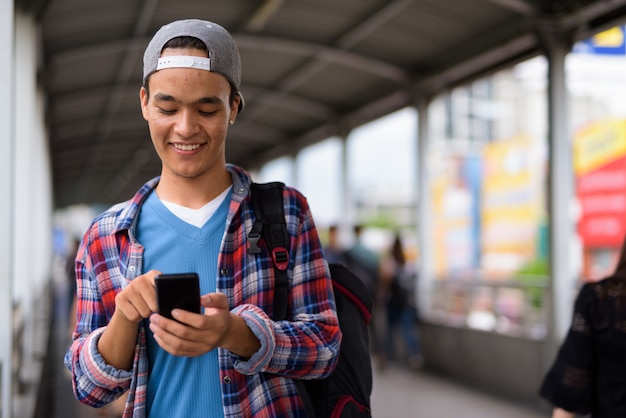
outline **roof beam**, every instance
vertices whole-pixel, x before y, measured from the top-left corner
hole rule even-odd
[[[489,69],[502,64],[522,55],[528,54],[533,50],[537,56],[539,54],[537,38],[532,34],[526,34],[485,52],[481,54],[477,54],[466,60],[450,67],[444,70],[439,69],[436,74],[427,75],[423,77],[416,82],[416,87],[420,90],[436,93],[451,85],[457,84],[465,79],[485,72]]]
[[[484,1],[492,3],[513,11],[520,14],[528,17],[536,15],[537,11],[535,7],[525,0],[482,0]]]
[[[361,71],[369,72],[380,77],[384,78],[399,84],[404,84],[410,81],[409,74],[402,69],[389,63],[360,54],[344,50],[340,48],[323,46],[323,45],[282,38],[272,37],[264,37],[244,35],[235,35],[235,41],[240,48],[247,48],[257,50],[271,50],[281,52],[288,54],[318,59],[327,62],[337,63],[349,67],[357,68]],[[283,89],[291,91],[296,88],[294,81],[281,83],[286,87]],[[292,76],[288,78],[296,78]]]
[[[270,19],[275,15],[282,6],[285,0],[265,0],[265,2],[257,9],[253,15],[248,21],[246,25],[246,30],[253,32],[257,32],[262,30]]]
[[[626,0],[610,0],[604,1],[596,2],[581,8],[574,13],[569,14],[558,19],[558,23],[564,30],[568,30],[575,34],[575,40],[585,39],[597,33],[610,28],[626,21]]]
[[[356,26],[339,38],[335,44],[339,48],[344,50],[352,47],[373,33],[388,21],[400,14],[416,0],[395,0],[390,2],[362,21]]]

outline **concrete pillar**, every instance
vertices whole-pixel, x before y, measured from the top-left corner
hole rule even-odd
[[[416,168],[415,172],[417,189],[416,214],[416,221],[417,239],[419,251],[418,264],[418,286],[416,286],[418,305],[424,307],[421,312],[427,314],[432,292],[433,270],[432,263],[433,259],[432,230],[431,195],[429,187],[429,180],[428,159],[430,138],[429,133],[429,107],[431,100],[431,95],[418,92],[416,96],[415,104],[418,113],[417,126]]]
[[[339,243],[343,246],[352,241],[352,227],[355,222],[355,209],[353,203],[353,197],[352,192],[353,188],[350,187],[349,168],[348,142],[349,130],[341,130],[339,138],[341,142],[340,177],[340,195],[342,199],[339,213],[345,215],[339,217]]]
[[[537,33],[548,61],[548,127],[549,160],[548,193],[550,284],[547,310],[548,314],[548,335],[546,361],[550,362],[566,333],[571,321],[572,305],[576,287],[575,273],[572,268],[572,245],[575,227],[572,212],[573,203],[574,173],[572,159],[572,143],[566,82],[565,59],[571,48],[571,42],[566,34],[559,32],[557,24],[543,23],[537,27]]]
[[[14,140],[14,70],[14,2],[10,0],[1,0],[0,5],[0,81],[0,96],[5,99],[0,101],[0,141],[3,152],[0,153],[0,192],[2,196],[0,200],[0,320],[3,324],[0,328],[0,418],[10,418],[12,409],[12,392],[11,365],[13,337],[12,290],[11,279],[13,275],[13,240],[14,236],[13,223],[13,179],[14,168],[13,164],[15,147]]]

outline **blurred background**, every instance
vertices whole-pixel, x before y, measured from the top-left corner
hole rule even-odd
[[[626,1],[456,0],[354,0],[297,2],[269,0],[187,1],[3,0],[0,4],[0,138],[4,150],[0,156],[0,338],[0,418],[49,416],[57,395],[53,381],[62,373],[62,354],[67,345],[69,285],[65,263],[93,217],[113,203],[130,198],[139,186],[160,172],[140,110],[141,56],[149,37],[164,23],[183,17],[209,18],[230,30],[241,50],[246,106],[230,133],[226,159],[249,170],[257,181],[281,180],[300,189],[307,197],[325,246],[330,225],[339,226],[338,246],[348,249],[355,241],[352,226],[363,225],[363,243],[382,258],[386,255],[396,233],[400,233],[408,261],[415,267],[415,294],[421,319],[418,326],[424,362],[421,370],[535,411],[546,411],[536,391],[569,325],[573,299],[582,282],[598,280],[613,271],[626,229]]]

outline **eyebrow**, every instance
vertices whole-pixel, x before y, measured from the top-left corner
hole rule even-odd
[[[192,103],[197,104],[223,104],[223,101],[219,97],[215,96],[211,96],[207,97],[203,97]],[[158,101],[173,102],[181,104],[183,103],[179,100],[178,100],[173,96],[162,93],[156,93],[153,98]]]

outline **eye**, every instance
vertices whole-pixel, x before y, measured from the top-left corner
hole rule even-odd
[[[167,109],[157,106],[157,109],[160,111],[158,112],[168,115],[173,114],[177,111],[175,109],[169,110],[171,109]]]
[[[216,111],[200,111],[202,110],[198,111],[200,115],[207,116],[212,116],[216,114],[218,112]]]

